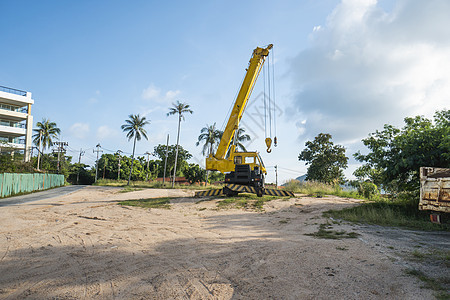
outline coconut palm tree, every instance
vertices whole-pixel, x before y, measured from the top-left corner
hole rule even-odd
[[[44,118],[41,122],[37,122],[36,125],[38,128],[32,130],[36,133],[33,136],[33,142],[38,146],[42,145],[43,149],[51,147],[53,144],[53,140],[51,139],[56,139],[60,133],[60,128],[58,128],[56,123]]]
[[[222,136],[223,132],[215,128],[216,124],[215,122],[213,125],[205,125],[207,126],[201,129],[201,133],[198,138],[198,141],[196,142],[196,146],[199,146],[201,141],[204,141],[203,149],[202,150],[202,154],[205,155],[209,156],[209,155],[213,154],[214,149],[214,145],[218,144],[219,143]],[[208,182],[209,172],[207,169],[206,174],[206,183]]]
[[[180,125],[182,118],[183,120],[185,119],[183,114],[188,113],[192,114],[193,112],[190,108],[189,110],[190,105],[186,103],[183,103],[179,101],[175,102],[177,103],[172,103],[172,107],[169,108],[169,113],[168,111],[167,116],[178,114],[178,128],[177,137],[176,152],[174,165],[174,169],[172,187],[174,186],[176,176],[176,172],[178,153],[179,138],[180,132]]]
[[[48,119],[43,118],[41,122],[37,122],[36,125],[38,128],[32,130],[36,133],[33,136],[33,141],[36,146],[38,146],[38,154],[37,169],[39,169],[40,163],[40,157],[45,148],[49,148],[54,144],[52,139],[56,139],[60,133],[60,128],[58,128],[56,123],[52,122]]]
[[[196,142],[196,146],[199,146],[202,141],[204,142],[202,152],[203,155],[207,155],[208,156],[213,153],[213,151],[215,147],[214,146],[219,143],[222,136],[223,132],[215,128],[216,124],[215,122],[213,125],[205,125],[207,126],[201,129],[201,133],[198,137],[198,141]]]
[[[242,143],[243,142],[250,141],[251,139],[251,137],[247,134],[245,133],[245,129],[243,128],[239,128],[234,135],[231,143],[230,146],[234,144],[235,146],[236,144],[236,149],[239,149],[245,152],[247,151],[245,147]]]
[[[146,121],[146,117],[140,117],[138,113],[137,115],[130,114],[129,119],[125,120],[126,123],[121,126],[122,131],[127,133],[126,137],[130,140],[134,138],[133,148],[132,155],[132,161],[130,173],[127,185],[130,185],[131,176],[133,169],[135,149],[136,141],[140,141],[142,136],[148,140],[147,133],[143,126],[150,124],[150,121]]]

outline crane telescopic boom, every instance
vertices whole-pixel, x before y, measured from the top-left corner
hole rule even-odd
[[[264,187],[265,176],[267,172],[259,153],[255,151],[251,152],[240,152],[236,151],[236,145],[230,145],[239,128],[239,124],[256,81],[266,59],[273,45],[269,44],[266,48],[255,48],[251,58],[244,78],[218,147],[216,153],[211,153],[206,159],[206,169],[219,171],[225,174],[225,183],[223,189],[214,189],[196,192],[196,196],[200,197],[205,196],[216,196],[221,194],[225,194],[229,196],[238,194],[242,192],[255,193],[260,197],[266,194],[276,196],[294,196],[293,192]],[[271,138],[266,138],[267,152],[270,152],[270,147],[272,142]]]
[[[256,48],[254,51],[249,63],[245,77],[241,86],[223,134],[220,143],[214,156],[217,159],[224,159],[235,132],[239,127],[239,123],[242,117],[254,86],[266,58],[269,54],[269,50],[274,46],[271,44],[264,48]]]
[[[235,135],[256,81],[266,59],[269,54],[269,50],[274,46],[270,43],[267,47],[263,48],[258,47],[254,50],[251,58],[244,78],[226,126],[216,152],[209,155],[206,159],[206,170],[216,170],[226,174],[224,183],[237,184],[254,187],[259,195],[264,194],[264,177],[267,173],[266,169],[258,152],[240,152],[236,151],[236,145],[230,145]]]

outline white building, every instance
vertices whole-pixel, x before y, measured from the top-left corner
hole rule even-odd
[[[29,161],[31,156],[32,142],[32,136],[33,118],[31,114],[31,105],[35,103],[31,97],[31,93],[11,88],[0,86],[0,152],[6,150],[11,153],[11,149],[24,152],[24,160]]]

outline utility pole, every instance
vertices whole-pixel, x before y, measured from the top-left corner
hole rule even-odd
[[[176,175],[177,163],[178,155],[179,139],[180,131],[181,117],[182,117],[181,113],[179,113],[179,117],[178,128],[176,149],[174,165],[174,171],[173,175],[172,188],[174,188],[175,183],[176,179]]]
[[[120,150],[117,151],[118,159],[118,180],[120,180],[120,171],[121,163],[120,165],[121,157],[120,153],[124,153]]]
[[[82,148],[80,148],[79,161],[78,163],[80,164],[81,162],[81,158],[85,153],[85,151],[82,151]]]
[[[165,185],[166,169],[167,164],[168,152],[169,139],[169,135],[168,133],[167,138],[166,152],[165,161],[164,167],[163,180],[163,188]]]
[[[98,150],[94,150],[93,148],[93,153],[97,152],[96,168],[95,182],[97,182],[98,170],[98,160],[99,152],[103,152],[104,151],[99,149],[101,147],[100,144],[98,144],[95,146],[97,149]]]
[[[58,155],[57,168],[57,172],[59,175],[60,171],[60,156],[62,151],[67,151],[64,148],[64,146],[68,146],[68,143],[66,142],[54,142],[54,144],[58,145],[57,152],[58,150]]]
[[[77,186],[79,183],[79,176],[81,168],[81,157],[84,155],[85,151],[82,151],[82,148],[80,148],[79,160],[78,165],[79,163],[79,167],[77,175]]]
[[[147,155],[147,168],[146,181],[148,181],[149,164],[149,156],[152,154],[147,151],[146,153],[143,153]]]
[[[40,162],[41,150],[42,134],[42,130],[39,130],[39,143],[38,156],[37,167],[38,171],[40,167]]]
[[[278,172],[278,168],[276,164],[275,166],[276,180],[276,187],[274,188],[278,188],[278,179],[277,181],[278,175],[277,177],[278,173],[277,170]]]

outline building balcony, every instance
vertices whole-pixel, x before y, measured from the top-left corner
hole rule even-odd
[[[5,104],[7,104],[20,107],[26,106],[29,104],[34,104],[34,100],[31,97],[31,93],[15,89],[0,86],[0,103]]]
[[[13,148],[19,150],[25,150],[25,147],[26,149],[24,142],[23,144],[19,143],[14,143],[11,142],[7,143],[0,143],[0,151],[2,150],[9,149]]]
[[[6,126],[0,124],[0,134],[10,136],[22,136],[26,135],[26,128]]]
[[[0,103],[0,118],[5,118],[10,119],[16,121],[22,121],[27,119],[27,113],[25,109],[25,112],[10,111],[12,110],[3,109]]]

